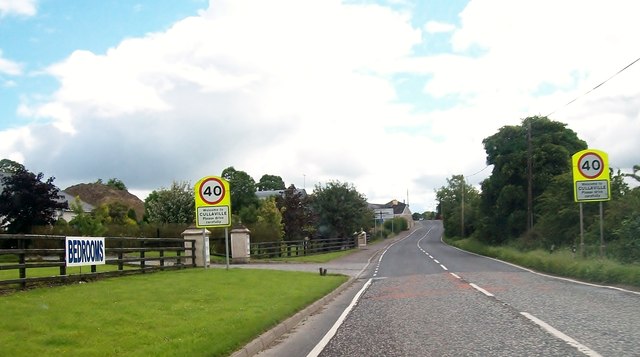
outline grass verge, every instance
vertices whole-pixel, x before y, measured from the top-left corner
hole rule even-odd
[[[0,343],[3,355],[20,356],[64,355],[73,356],[222,356],[228,355],[262,333],[330,292],[348,279],[344,276],[330,275],[322,277],[313,273],[235,269],[188,269],[102,280],[97,282],[18,292],[0,297]]]
[[[446,243],[468,251],[506,261],[541,272],[572,278],[595,283],[622,285],[636,287],[640,287],[640,264],[623,264],[610,259],[590,258],[586,259],[575,257],[569,250],[559,250],[553,253],[541,250],[523,252],[511,247],[499,246],[490,246],[471,238],[455,240],[445,238]]]

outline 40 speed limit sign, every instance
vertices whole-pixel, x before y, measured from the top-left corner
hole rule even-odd
[[[195,184],[194,189],[196,212],[196,227],[202,228],[227,227],[231,225],[230,192],[228,181],[218,176],[208,176],[201,179]]]
[[[602,201],[606,201],[610,200],[610,185],[608,155],[605,152],[594,149],[588,149],[578,152],[572,156],[573,177],[574,189],[574,200],[577,202]]]

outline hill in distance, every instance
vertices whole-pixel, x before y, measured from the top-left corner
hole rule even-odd
[[[81,200],[97,207],[104,204],[108,204],[116,202],[120,203],[132,209],[136,212],[136,216],[138,220],[142,220],[144,213],[144,202],[134,195],[125,190],[119,190],[104,184],[96,183],[90,183],[88,184],[82,183],[65,188],[64,191],[75,197],[79,196]]]

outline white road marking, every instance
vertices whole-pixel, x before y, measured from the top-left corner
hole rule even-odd
[[[321,340],[307,356],[308,357],[317,357],[327,345],[331,339],[336,333],[338,329],[344,321],[350,312],[359,300],[361,296],[372,283],[372,279],[369,279],[353,299],[349,306],[345,309],[341,315],[331,328],[325,335]]]
[[[487,296],[491,297],[495,296],[493,294],[485,290],[477,285],[473,283],[468,284],[477,290],[481,292]]]
[[[461,279],[461,277],[456,274],[452,272],[450,272],[451,275],[458,279]]]
[[[438,264],[440,264],[440,262],[438,260],[434,259],[434,262]]]
[[[444,265],[440,264],[440,265],[446,272],[448,270]]]
[[[552,335],[564,341],[568,344],[574,347],[584,354],[591,357],[601,357],[600,354],[583,345],[574,339],[565,334],[551,326],[545,322],[530,314],[526,312],[521,312],[521,314],[545,330]]]

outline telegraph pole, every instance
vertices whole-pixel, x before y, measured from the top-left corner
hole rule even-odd
[[[528,181],[527,204],[527,230],[531,230],[533,226],[533,217],[532,190],[533,186],[532,179],[532,146],[531,133],[532,129],[531,120],[528,121],[527,138],[528,153],[527,156],[527,175]]]

